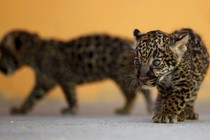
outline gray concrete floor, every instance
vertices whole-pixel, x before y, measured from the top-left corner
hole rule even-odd
[[[123,102],[109,103],[111,102],[84,103],[80,102],[79,106],[80,106],[79,114],[75,116],[64,116],[60,115],[60,109],[66,106],[65,102],[57,101],[53,102],[51,101],[44,101],[39,103],[33,110],[33,111],[26,116],[11,116],[8,112],[9,108],[14,105],[18,106],[21,102],[16,103],[0,102],[0,140],[145,140],[210,140],[210,102],[198,102],[196,105],[196,110],[200,115],[200,119],[197,121],[187,121],[176,124],[156,124],[151,121],[152,115],[146,113],[145,104],[142,98],[139,98],[131,114],[126,116],[114,115],[113,110],[123,105]]]
[[[45,139],[53,140],[119,140],[137,140],[141,139],[152,140],[203,140],[210,140],[210,115],[204,114],[200,114],[200,120],[196,121],[188,121],[176,124],[156,124],[151,122],[151,115],[145,115],[137,116],[139,115],[121,116],[114,115],[102,116],[92,115],[64,116],[18,116],[14,117],[10,116],[0,116],[0,140],[47,140]]]

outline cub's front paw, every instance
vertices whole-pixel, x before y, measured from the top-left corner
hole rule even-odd
[[[77,114],[78,111],[77,107],[73,107],[75,108],[66,108],[62,109],[61,113],[64,115],[73,115]]]
[[[115,112],[117,114],[122,115],[126,115],[130,113],[128,109],[124,108],[118,108],[120,109],[116,109]]]
[[[181,122],[185,121],[186,119],[186,114],[183,110],[178,116],[178,121]]]
[[[198,120],[199,116],[199,114],[194,112],[186,112],[186,118],[190,120]]]
[[[171,114],[159,113],[155,113],[154,117],[152,118],[153,120],[153,122],[158,123],[177,123],[177,120],[178,116],[176,115]]]
[[[12,107],[10,111],[10,114],[15,115],[22,115],[26,114],[26,111],[23,110],[19,108],[13,107]]]

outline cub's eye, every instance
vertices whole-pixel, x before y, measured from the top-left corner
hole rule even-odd
[[[141,67],[140,66],[140,62],[138,58],[136,57],[134,60],[134,66],[137,68]]]
[[[152,65],[156,67],[160,66],[161,62],[160,60],[156,59],[154,60],[153,60],[152,64],[154,64]]]

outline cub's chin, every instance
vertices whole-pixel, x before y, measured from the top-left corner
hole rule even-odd
[[[138,82],[140,86],[141,84],[142,88],[143,86],[148,87],[155,87],[156,85],[157,79],[153,78],[151,79],[150,79],[143,81],[139,80]]]
[[[144,81],[138,80],[138,86],[144,89],[150,89],[156,86],[156,80],[154,79],[152,80],[148,80]]]
[[[151,89],[155,86],[149,85],[142,85],[142,88],[145,89]]]

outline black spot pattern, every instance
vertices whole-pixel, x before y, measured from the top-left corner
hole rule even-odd
[[[194,113],[194,102],[197,96],[197,93],[203,80],[209,66],[209,55],[207,49],[202,41],[200,36],[191,29],[182,29],[176,31],[171,34],[168,34],[158,30],[149,32],[140,36],[137,40],[138,44],[136,46],[136,58],[141,62],[137,67],[136,74],[138,79],[142,78],[141,71],[146,72],[147,81],[142,82],[143,85],[157,86],[160,98],[162,99],[161,104],[159,103],[157,108],[163,109],[159,112],[157,112],[153,118],[153,121],[159,123],[173,123],[179,121],[183,121],[186,119],[198,119],[198,114]],[[180,44],[185,45],[186,49],[178,49],[179,41],[184,41]],[[157,59],[161,61],[161,65],[157,64],[153,61]],[[179,118],[179,114],[183,114],[187,114],[185,119],[185,115],[181,115],[182,118]],[[188,35],[188,41],[184,40]],[[153,73],[153,76],[150,74]],[[175,46],[177,49],[175,50]]]

